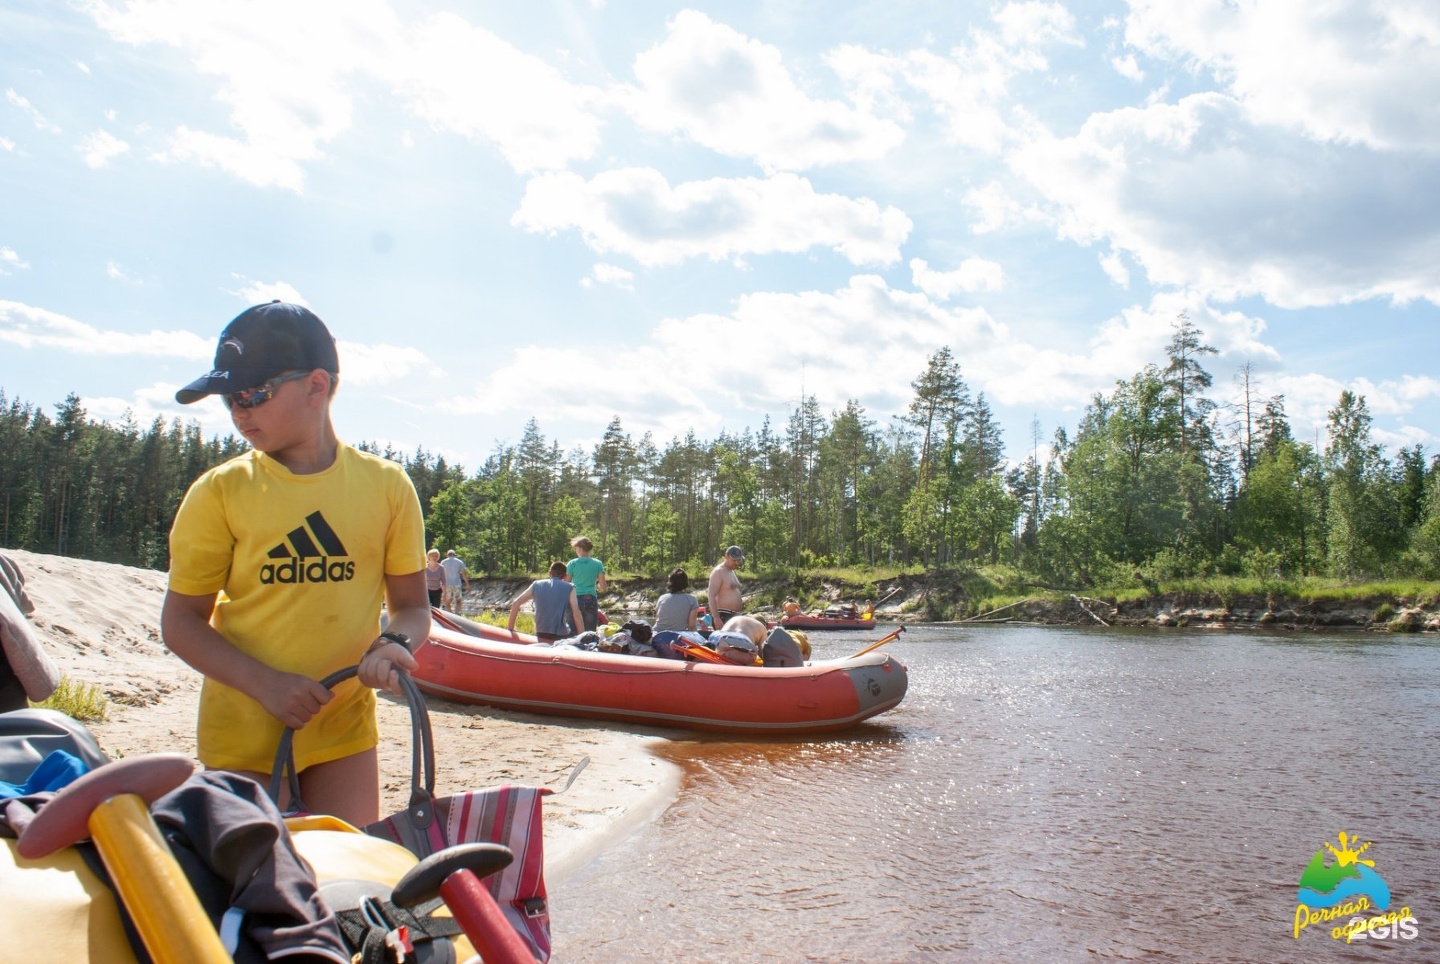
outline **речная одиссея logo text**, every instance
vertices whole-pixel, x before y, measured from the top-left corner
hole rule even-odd
[[[1359,840],[1342,831],[1338,835],[1338,849],[1327,841],[1311,858],[1300,877],[1293,934],[1298,939],[1302,930],[1312,925],[1331,923],[1330,937],[1350,943],[1356,940],[1410,940],[1418,936],[1418,923],[1406,906],[1390,912],[1391,894],[1388,885],[1374,869],[1374,861],[1360,857],[1373,845],[1368,841],[1357,846]],[[1333,864],[1325,862],[1326,849],[1334,856]]]

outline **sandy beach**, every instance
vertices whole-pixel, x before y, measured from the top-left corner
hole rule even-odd
[[[568,791],[548,798],[545,805],[546,878],[553,884],[583,867],[600,849],[646,825],[673,800],[678,781],[677,769],[655,758],[646,747],[662,738],[590,726],[585,723],[450,703],[431,698],[429,705],[436,746],[436,792],[442,794],[509,782],[559,788],[582,757],[590,761]],[[130,756],[150,752],[195,752],[194,726],[201,678],[163,646],[158,625],[166,578],[163,572],[15,550],[4,550],[21,567],[35,608],[32,618],[48,652],[71,681],[97,685],[110,702],[106,720],[87,725],[111,756]],[[382,813],[401,810],[408,800],[411,753],[409,714],[405,706],[382,693],[379,706]]]

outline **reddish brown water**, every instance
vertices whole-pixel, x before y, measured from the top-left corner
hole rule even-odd
[[[1389,950],[1397,963],[1440,959],[1440,643],[1415,637],[1104,633],[1009,627],[960,630],[922,627],[889,646],[911,669],[911,692],[900,708],[839,738],[806,742],[676,741],[665,752],[687,771],[680,799],[655,825],[618,847],[552,893],[557,962],[747,962],[1076,961],[1110,960],[1236,961],[1368,960]],[[1391,910],[1409,906],[1419,934],[1351,943],[1331,939],[1329,922],[1293,935],[1299,878],[1309,859],[1342,830],[1372,844],[1364,853],[1392,892]],[[855,636],[816,637],[818,655],[840,655],[857,647]]]

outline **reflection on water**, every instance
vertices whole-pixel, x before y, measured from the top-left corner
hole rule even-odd
[[[1440,838],[1440,643],[1415,637],[1119,633],[1018,627],[961,629],[924,626],[888,646],[910,669],[910,694],[898,709],[836,738],[808,742],[680,740],[665,750],[687,772],[680,798],[655,826],[609,853],[552,895],[558,961],[881,961],[1150,959],[1236,961],[1369,958],[1377,947],[1331,941],[1328,923],[1292,937],[1299,876],[1314,853],[1343,830],[1374,844],[1364,855],[1418,920],[1419,938],[1390,944],[1411,959],[1433,958],[1440,943],[1440,863],[1433,858]],[[813,634],[818,657],[853,651],[854,636]]]

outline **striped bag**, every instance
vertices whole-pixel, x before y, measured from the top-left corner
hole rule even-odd
[[[550,923],[544,877],[542,799],[553,791],[539,787],[503,785],[436,798],[423,804],[412,799],[410,808],[363,828],[367,834],[395,841],[422,859],[448,846],[469,843],[497,843],[510,848],[516,858],[508,867],[483,879],[509,921],[529,946],[538,963],[548,961],[551,951]]]
[[[398,843],[422,859],[450,846],[472,843],[494,843],[509,847],[515,860],[501,872],[483,878],[499,906],[540,964],[548,962],[551,952],[550,922],[544,881],[542,799],[556,791],[539,787],[505,785],[435,798],[434,737],[424,696],[407,674],[400,675],[411,713],[413,751],[410,801],[405,810],[361,828],[366,834]],[[292,810],[304,810],[292,754],[293,730],[286,729],[280,739],[270,785],[270,799],[279,800],[282,781],[288,780]],[[348,667],[320,681],[327,689],[355,675],[357,667]],[[566,791],[589,763],[588,755],[576,762],[560,792]]]

